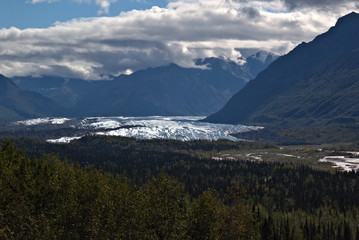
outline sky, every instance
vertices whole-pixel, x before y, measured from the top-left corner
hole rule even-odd
[[[0,0],[0,73],[8,77],[29,75],[37,77],[48,75],[92,80],[109,79],[113,76],[130,73],[142,69],[174,63],[184,67],[195,67],[194,59],[209,57],[219,57],[243,64],[244,50],[254,48],[268,51],[278,54],[285,54],[303,41],[307,42],[335,25],[338,18],[353,11],[359,12],[359,2],[355,0],[189,0]]]

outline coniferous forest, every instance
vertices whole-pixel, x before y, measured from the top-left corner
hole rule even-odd
[[[170,0],[42,0],[8,1],[0,0],[0,205],[0,240],[336,240],[359,240],[359,12],[359,1],[262,0],[258,1],[240,0],[205,1]]]
[[[57,157],[47,155],[39,159],[26,157],[23,151],[17,149],[9,142],[5,142],[0,150],[0,209],[1,239],[204,239],[259,239],[259,224],[249,205],[244,203],[237,189],[229,189],[224,199],[219,197],[215,191],[208,189],[195,198],[191,198],[184,190],[184,185],[163,173],[152,178],[145,184],[139,187],[132,183],[125,177],[115,177],[98,170],[60,161]]]
[[[278,239],[282,240],[293,239],[359,239],[359,177],[358,173],[318,170],[304,164],[229,160],[216,161],[205,156],[207,152],[237,149],[276,149],[275,145],[258,143],[221,141],[195,141],[185,142],[169,140],[143,140],[115,137],[88,136],[67,144],[51,144],[38,139],[18,138],[3,142],[0,153],[0,199],[1,203],[0,216],[0,236],[5,239]]]

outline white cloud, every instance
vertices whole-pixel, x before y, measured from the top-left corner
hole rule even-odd
[[[117,2],[117,0],[96,0],[96,4],[101,7],[100,8],[100,9],[98,13],[99,15],[104,14],[108,14],[109,12],[109,8],[112,2],[113,3]]]
[[[236,61],[241,54],[233,49],[240,48],[258,48],[282,54],[290,50],[299,43],[303,41],[309,41],[335,24],[337,18],[353,10],[359,10],[354,2],[341,3],[330,9],[320,7],[302,8],[288,10],[288,4],[279,0],[260,0],[254,1],[236,0],[178,0],[169,2],[166,8],[154,7],[148,10],[123,12],[118,16],[77,19],[68,22],[60,23],[46,29],[29,29],[21,30],[14,28],[0,30],[0,73],[8,76],[21,75],[58,75],[66,77],[77,77],[89,79],[97,79],[145,68],[157,66],[173,62],[186,67],[194,66],[193,59],[208,57],[225,57]],[[105,13],[113,0],[96,1]]]
[[[98,12],[99,15],[104,14],[109,14],[109,9],[111,4],[116,2],[119,0],[75,0],[76,2],[83,3],[91,3],[93,2],[100,7],[99,11]]]
[[[26,3],[30,3],[34,4],[46,2],[49,3],[51,3],[59,1],[60,0],[30,0],[26,1]]]

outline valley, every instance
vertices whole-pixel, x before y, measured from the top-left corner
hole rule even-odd
[[[351,171],[351,169],[356,170],[359,164],[356,158],[344,158],[349,151],[354,152],[359,150],[357,146],[349,143],[343,144],[352,147],[346,151],[334,151],[343,145],[339,137],[327,136],[321,136],[311,128],[306,130],[316,133],[317,138],[313,138],[304,134],[298,134],[294,131],[288,129],[286,133],[291,134],[291,141],[288,135],[284,134],[273,137],[273,133],[268,135],[271,130],[266,128],[246,126],[242,125],[215,124],[200,122],[204,117],[190,116],[153,116],[149,117],[103,117],[81,118],[42,118],[11,122],[2,125],[0,129],[0,137],[5,138],[10,137],[15,139],[21,137],[38,138],[54,144],[68,144],[72,141],[79,140],[84,137],[97,136],[115,136],[145,140],[158,139],[188,141],[196,141],[200,140],[209,141],[225,140],[238,141],[249,141],[248,143],[256,145],[250,141],[262,142],[271,142],[275,147],[271,149],[263,148],[249,150],[243,149],[232,149],[224,151],[192,151],[188,152],[191,156],[212,159],[218,161],[228,160],[235,161],[247,161],[302,164],[317,169],[333,171],[335,166],[339,170]],[[336,133],[337,129],[330,128],[326,130],[331,133]],[[302,136],[299,140],[294,136]],[[303,141],[310,138],[311,142]],[[335,157],[337,153],[342,157]]]
[[[50,62],[60,61],[63,66],[39,65],[36,69],[18,68],[29,75],[7,77],[0,75],[0,239],[239,239],[272,240],[359,240],[359,13],[352,12],[340,18],[334,26],[308,43],[304,41],[282,56],[256,48],[251,49],[252,40],[242,35],[248,49],[232,48],[227,50],[225,45],[235,42],[233,29],[222,46],[211,50],[211,43],[199,37],[195,42],[198,46],[185,43],[186,36],[178,42],[172,40],[162,44],[151,37],[151,41],[106,39],[86,45],[84,38],[80,43],[97,53],[91,46],[103,45],[98,56],[103,62],[72,61],[88,50],[68,47],[65,53],[76,52],[72,57],[54,56]],[[234,18],[250,15],[253,25],[265,9],[230,8],[223,12]],[[16,39],[25,29],[0,29],[0,38]],[[154,7],[145,12],[168,15],[182,6],[171,1],[169,11]],[[90,22],[94,20],[72,20],[64,25],[56,22],[50,29],[65,28],[73,24]],[[284,26],[281,22],[279,29],[299,29],[294,20]],[[119,19],[141,12],[135,10],[119,14]],[[136,52],[136,45],[145,44],[147,48],[142,53]],[[285,46],[272,46],[271,49],[290,48],[295,42],[291,41]],[[266,44],[283,44],[280,39],[270,39]],[[129,53],[137,55],[135,59],[119,59]],[[237,1],[222,1],[223,5],[241,4]],[[8,63],[0,67],[7,72],[13,65]],[[141,67],[133,71],[120,64]],[[36,43],[29,51],[40,47],[43,43]],[[81,74],[92,80],[76,78]],[[121,51],[117,49],[122,43],[125,47]],[[187,62],[191,53],[193,64]],[[149,49],[153,43],[157,49]],[[270,15],[279,13],[271,10]]]
[[[353,151],[336,151],[336,150],[340,144],[330,145],[329,143],[324,145],[302,145],[282,146],[272,149],[266,149],[234,151],[235,150],[223,151],[214,154],[211,159],[219,161],[225,160],[238,161],[242,160],[259,162],[286,163],[290,163],[302,165],[306,165],[315,169],[334,172],[335,171],[343,171],[348,172],[353,171],[357,172],[359,169],[359,162],[356,154],[349,154]],[[352,146],[352,149],[358,149],[358,146]]]
[[[110,137],[120,137],[130,142],[134,139],[146,141],[168,141],[172,147],[162,146],[164,150],[178,152],[194,157],[207,158],[217,161],[247,161],[277,163],[290,163],[308,166],[315,169],[334,171],[334,169],[347,171],[356,170],[359,164],[354,155],[344,159],[348,152],[354,152],[359,150],[359,146],[349,143],[329,142],[318,145],[312,143],[299,145],[289,144],[282,139],[284,146],[274,142],[267,145],[259,141],[253,142],[245,138],[258,134],[265,130],[259,127],[253,127],[241,125],[212,124],[197,122],[204,117],[156,117],[112,117],[75,119],[65,118],[45,118],[3,123],[0,133],[2,139],[12,138],[16,143],[19,139],[26,138],[31,139],[36,138],[54,145],[64,145],[79,141],[83,138]],[[214,150],[186,151],[182,152],[181,145],[188,141],[194,143],[198,141],[207,141],[215,143],[219,141],[227,141],[228,146],[228,150]],[[248,149],[241,149],[241,144],[255,147]],[[351,146],[342,151],[337,151],[344,146]],[[47,146],[42,151],[46,152]],[[240,136],[244,138],[236,138]]]

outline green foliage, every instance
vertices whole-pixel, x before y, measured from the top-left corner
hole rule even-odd
[[[22,239],[31,239],[41,234],[49,239],[149,239],[341,239],[354,238],[359,235],[358,229],[359,203],[359,182],[358,173],[350,172],[318,171],[307,166],[288,163],[279,163],[240,161],[216,161],[185,153],[185,147],[202,149],[225,148],[225,142],[194,142],[187,143],[157,140],[149,141],[110,137],[88,137],[68,144],[49,144],[33,139],[17,139],[16,141],[41,158],[29,158],[22,150],[16,150],[10,143],[5,142],[0,152],[1,162],[0,189],[1,187],[0,234],[15,239],[21,234]],[[62,158],[66,157],[70,163],[58,161],[59,157],[42,153],[55,153]],[[97,170],[99,167],[113,174],[110,175]],[[124,172],[127,177],[121,177]],[[91,163],[94,167],[88,167]]]
[[[143,191],[144,197],[142,206],[145,214],[143,217],[146,224],[145,229],[152,229],[148,233],[149,235],[158,239],[184,239],[187,233],[186,229],[188,224],[187,214],[189,203],[184,194],[184,189],[183,184],[179,184],[174,180],[161,173],[157,178],[153,178],[149,183],[144,186]]]
[[[184,192],[184,185],[162,173],[140,188],[129,182],[125,177],[115,177],[92,168],[84,168],[76,164],[63,162],[53,155],[45,155],[40,159],[26,157],[24,152],[16,148],[7,140],[0,149],[0,239],[170,239],[209,239],[202,235],[197,235],[205,229],[210,229],[210,239],[238,239],[248,232],[242,223],[247,219],[253,219],[252,214],[241,210],[246,208],[246,205],[226,205],[211,191],[204,192],[199,198],[191,200]],[[231,232],[231,238],[226,238],[228,223],[232,222],[231,226],[238,226],[236,230]],[[212,216],[208,220],[205,216]]]
[[[193,206],[191,210],[191,220],[189,234],[192,239],[221,239],[225,240],[238,239],[260,239],[258,222],[254,215],[250,210],[249,206],[245,204],[242,197],[237,196],[231,199],[232,204],[224,204],[213,190],[210,189],[202,193],[193,203]],[[225,197],[224,200],[228,200]]]
[[[218,198],[213,191],[209,190],[203,193],[199,198],[194,201],[193,206],[191,210],[191,218],[192,220],[190,224],[190,228],[189,233],[192,239],[219,239],[220,227],[222,225],[221,210],[221,203]]]

